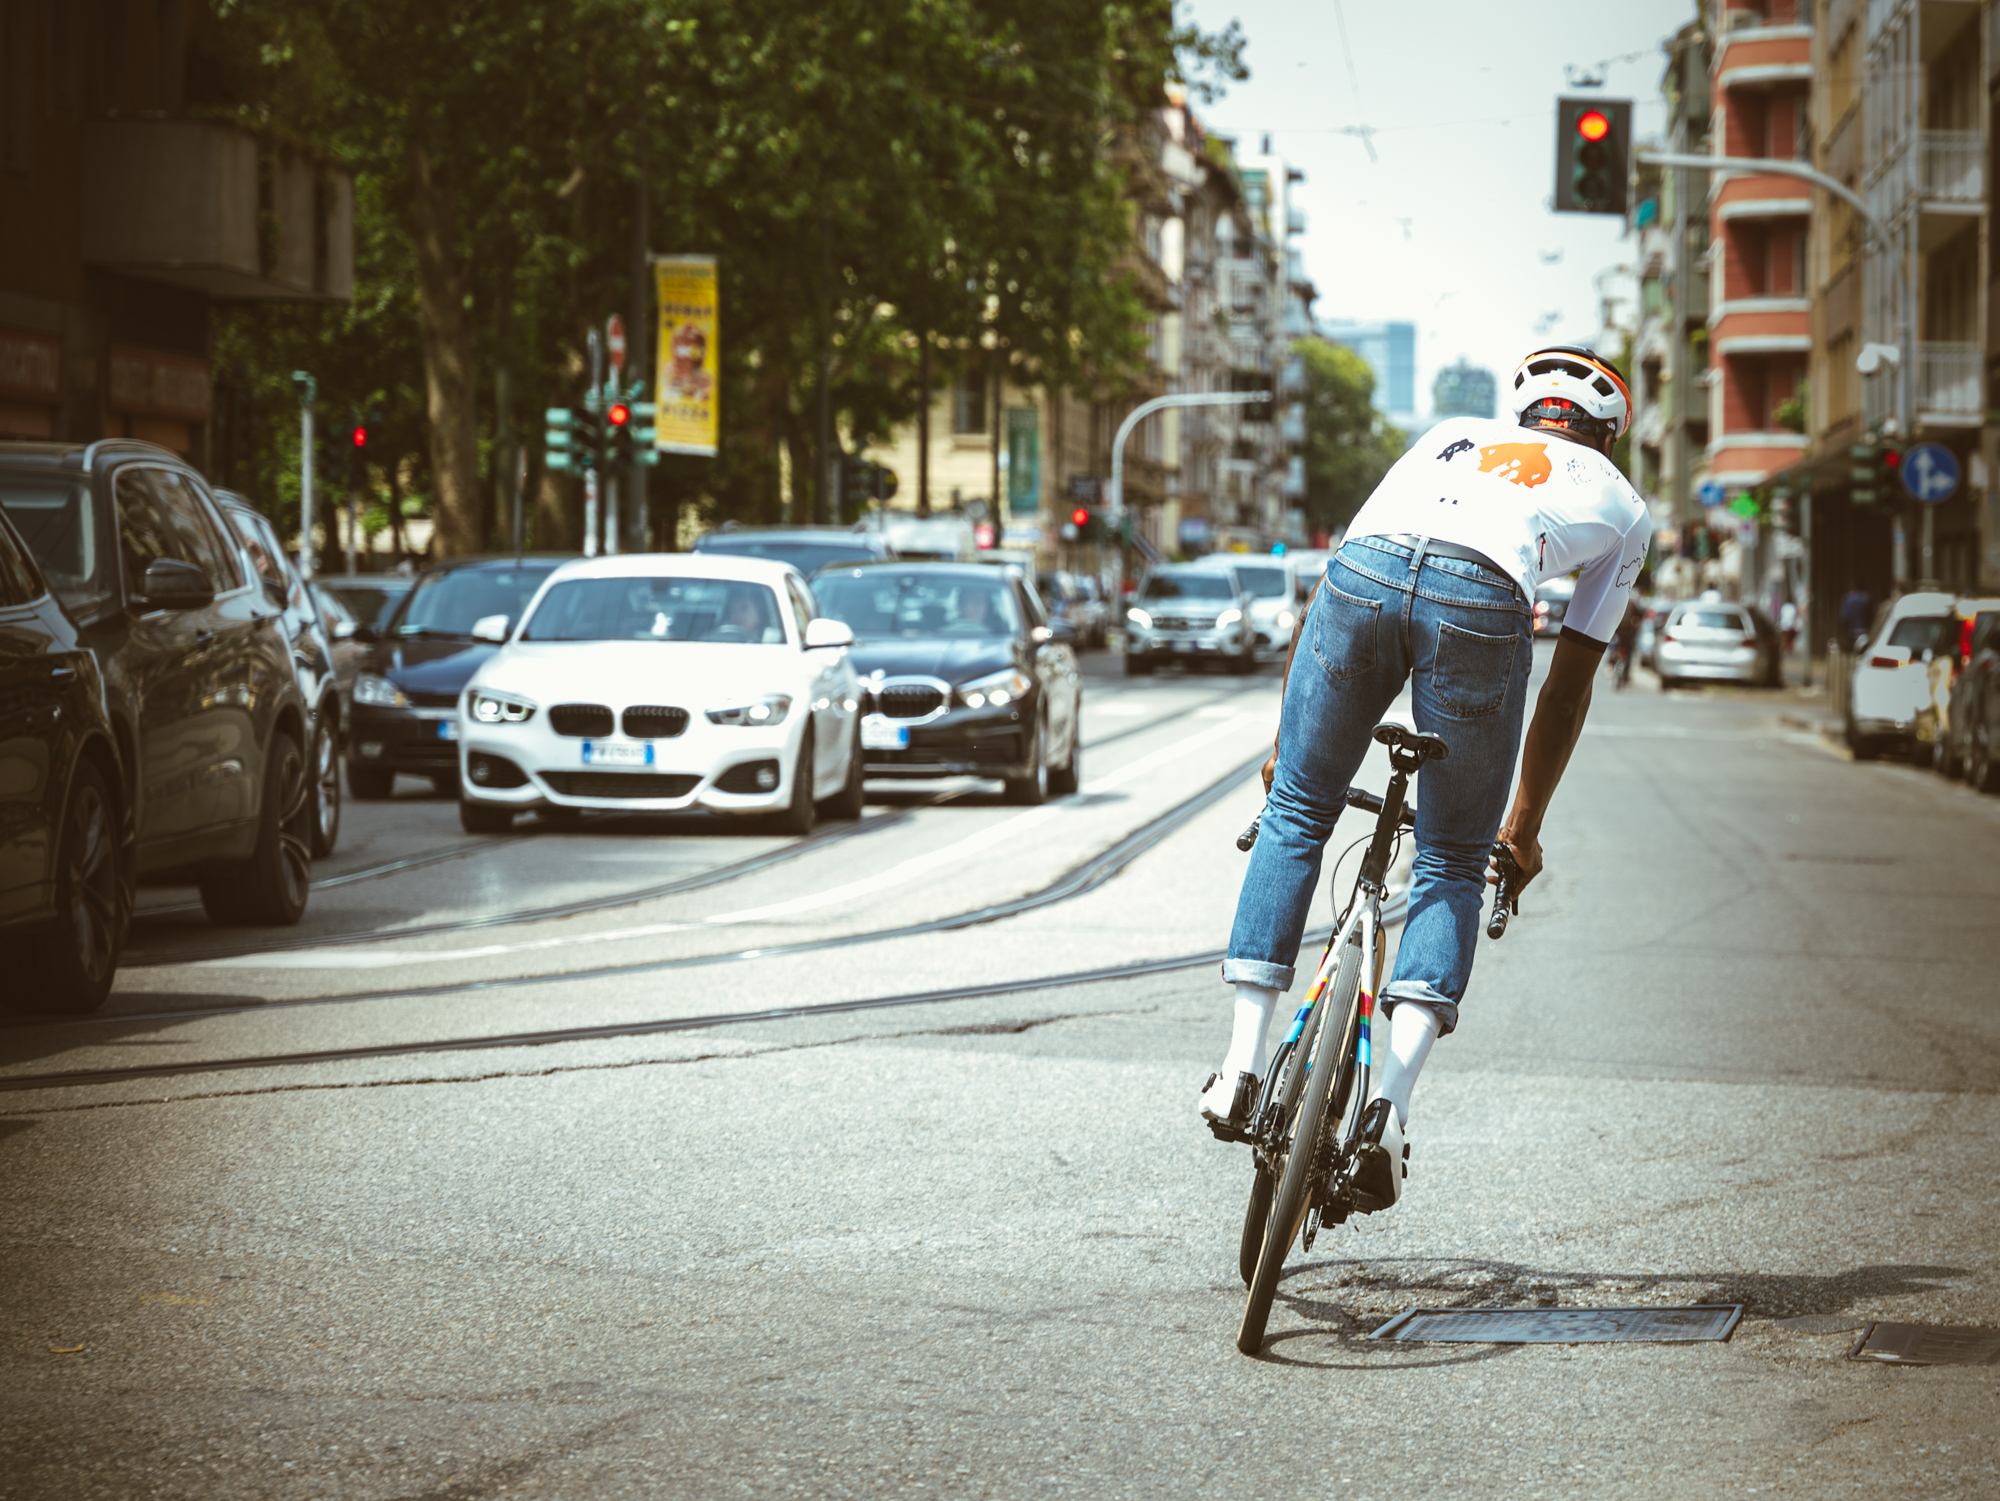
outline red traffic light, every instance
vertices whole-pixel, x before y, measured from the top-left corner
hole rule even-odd
[[[368,442],[368,432],[366,427],[358,425],[352,429],[351,439],[353,446],[357,449],[365,449]]]
[[[1884,467],[1893,470],[1900,464],[1902,456],[1901,451],[1891,448],[1883,450],[1882,461]]]
[[[607,413],[607,422],[614,427],[623,427],[628,423],[631,415],[629,406],[621,402],[612,404]]]
[[[1575,123],[1575,129],[1580,136],[1587,141],[1594,142],[1602,140],[1610,133],[1611,127],[1610,121],[1606,114],[1599,110],[1592,109],[1586,111],[1578,116]]]
[[[1089,523],[1090,513],[1087,508],[1079,507],[1072,511],[1071,522],[1080,529]]]

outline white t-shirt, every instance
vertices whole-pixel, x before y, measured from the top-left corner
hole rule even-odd
[[[1393,466],[1347,528],[1347,540],[1404,533],[1427,536],[1478,551],[1513,577],[1531,601],[1541,581],[1581,570],[1564,626],[1602,644],[1612,639],[1646,556],[1652,521],[1644,501],[1603,453],[1559,436],[1493,419],[1453,418],[1438,424]]]

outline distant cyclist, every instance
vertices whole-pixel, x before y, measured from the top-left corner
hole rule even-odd
[[[1397,463],[1358,513],[1294,632],[1275,750],[1264,771],[1269,795],[1221,972],[1236,992],[1233,1036],[1222,1066],[1200,1096],[1203,1118],[1244,1126],[1266,1064],[1266,1031],[1280,992],[1289,988],[1325,847],[1377,725],[1408,681],[1417,729],[1446,740],[1450,756],[1420,773],[1414,871],[1402,940],[1381,1003],[1390,1019],[1362,1129],[1369,1142],[1354,1183],[1363,1208],[1384,1209],[1396,1202],[1412,1086],[1435,1038],[1453,1030],[1472,964],[1495,831],[1515,855],[1523,887],[1544,867],[1538,834],[1588,710],[1594,676],[1647,555],[1649,510],[1608,457],[1630,420],[1629,387],[1614,366],[1586,348],[1551,345],[1528,355],[1513,374],[1510,404],[1519,425],[1468,417],[1441,422]],[[1541,580],[1581,571],[1525,743],[1519,788],[1503,825],[1532,664],[1531,603]]]
[[[1611,650],[1616,686],[1622,688],[1628,686],[1638,638],[1643,628],[1644,612],[1637,599],[1628,596],[1623,615],[1615,629]]]

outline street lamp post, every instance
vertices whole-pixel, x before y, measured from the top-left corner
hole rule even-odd
[[[1150,399],[1136,407],[1122,422],[1117,430],[1112,448],[1109,503],[1110,520],[1115,527],[1122,521],[1125,509],[1123,491],[1124,452],[1126,441],[1139,422],[1156,412],[1166,409],[1212,406],[1237,406],[1273,401],[1273,394],[1268,391],[1253,392],[1191,393],[1166,395]]]
[[[316,398],[316,379],[306,371],[294,371],[291,376],[299,395],[301,414],[301,524],[299,558],[301,577],[309,583],[314,573],[313,508],[313,484],[314,406]]]

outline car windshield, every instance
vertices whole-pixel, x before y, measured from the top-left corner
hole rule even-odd
[[[810,577],[819,568],[834,564],[874,561],[876,554],[868,548],[851,542],[764,538],[752,535],[726,535],[703,537],[697,550],[703,553],[761,558],[788,563]]]
[[[391,635],[472,635],[475,624],[502,616],[510,626],[556,564],[551,563],[540,566],[471,567],[432,573],[420,579],[403,601],[392,620]]]
[[[336,583],[322,581],[321,588],[339,600],[349,615],[360,621],[379,626],[387,619],[403,596],[409,592],[410,586],[404,582],[355,582],[343,581]]]
[[[1739,633],[1746,629],[1746,623],[1741,615],[1732,610],[1710,608],[1685,611],[1675,623],[1682,627],[1729,631]]]
[[[1260,566],[1246,567],[1238,564],[1234,571],[1248,592],[1260,598],[1284,598],[1292,592],[1286,571],[1279,567]]]
[[[96,603],[112,591],[94,500],[86,484],[51,477],[0,476],[0,502],[40,565],[57,597],[72,609]]]
[[[1193,599],[1227,601],[1235,598],[1235,589],[1228,575],[1217,573],[1185,573],[1181,574],[1153,574],[1147,580],[1141,597],[1148,600]]]
[[[722,579],[661,576],[570,579],[553,585],[542,599],[521,634],[524,641],[636,641],[782,645],[785,638],[776,595],[767,585]]]
[[[946,637],[1013,637],[1021,632],[1021,619],[1014,595],[1004,576],[970,577],[960,573],[932,573],[876,568],[843,571],[815,579],[814,594],[823,614],[847,623],[858,639]]]
[[[1892,647],[1908,647],[1914,657],[1920,656],[1926,651],[1937,651],[1948,644],[1954,623],[1950,616],[1910,616],[1898,621],[1893,628],[1885,644]]]

